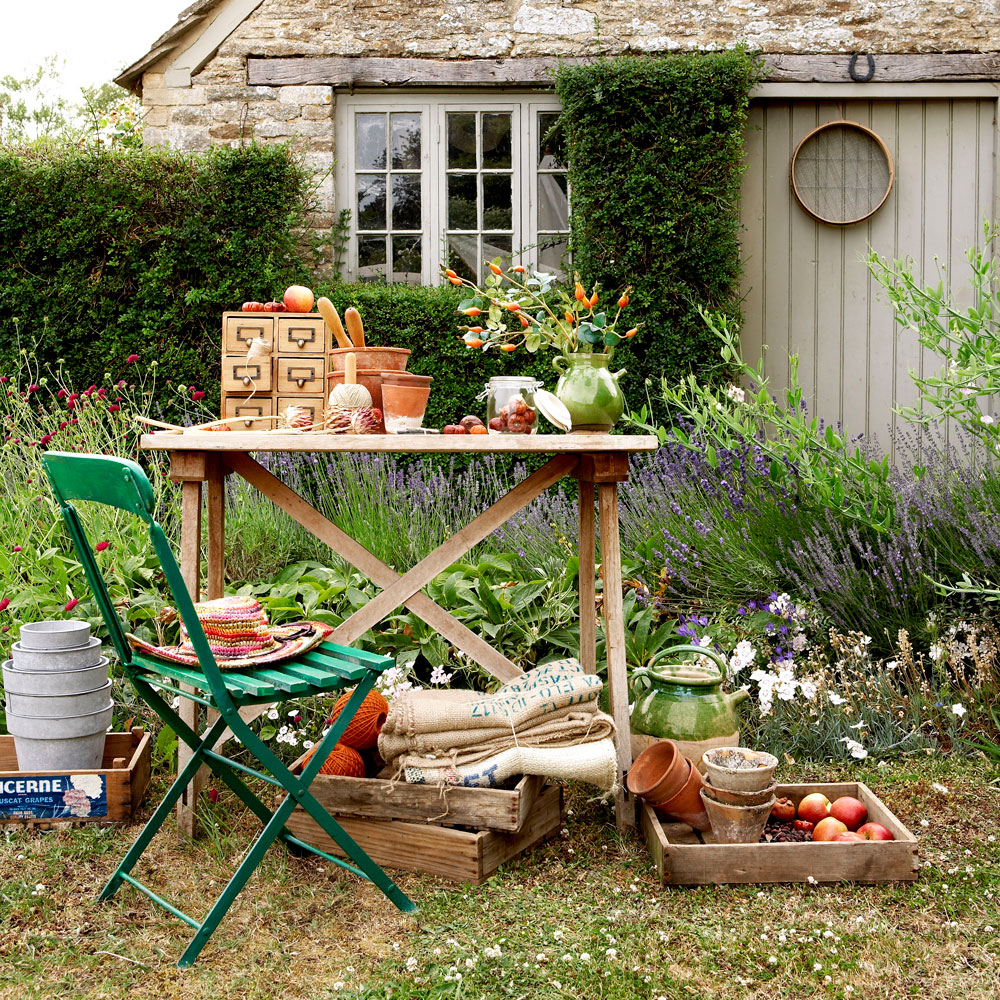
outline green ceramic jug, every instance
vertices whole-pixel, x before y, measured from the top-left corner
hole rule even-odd
[[[552,366],[561,374],[554,393],[570,413],[573,431],[590,431],[609,432],[621,417],[624,410],[624,399],[618,384],[618,379],[625,371],[611,372],[608,367],[611,354],[582,352],[556,357]]]
[[[632,732],[691,743],[723,738],[738,734],[739,722],[736,707],[749,696],[747,691],[723,692],[721,688],[726,675],[726,661],[712,649],[694,645],[680,645],[663,651],[656,655],[650,665],[633,670],[631,681],[635,702],[631,717]],[[696,653],[714,661],[716,665],[706,667],[693,663],[676,663],[682,653]],[[663,659],[669,662],[657,666]]]

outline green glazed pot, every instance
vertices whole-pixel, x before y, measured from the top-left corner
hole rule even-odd
[[[624,410],[624,399],[618,384],[618,379],[625,371],[611,372],[608,368],[610,354],[579,352],[568,355],[563,355],[554,359],[553,366],[560,375],[554,394],[567,408],[572,418],[572,431],[591,431],[608,432],[621,417]]]
[[[739,729],[737,706],[749,696],[743,689],[728,693],[721,690],[725,675],[725,660],[710,648],[691,645],[680,645],[657,654],[650,666],[633,671],[631,682],[635,698],[631,719],[632,732],[684,742],[698,742],[729,737]],[[713,660],[719,665],[707,668],[693,664],[671,663],[671,659],[679,659],[678,654],[695,652]],[[669,662],[657,666],[657,661],[665,659]]]

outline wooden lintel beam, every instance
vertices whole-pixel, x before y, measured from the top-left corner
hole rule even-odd
[[[408,58],[321,56],[317,57],[248,57],[248,84],[254,86],[309,85],[385,88],[451,86],[552,87],[555,71],[560,64],[587,62],[588,58],[532,58],[453,60]],[[1000,81],[1000,52],[956,53],[872,54],[875,69],[869,83]],[[855,83],[850,74],[851,53],[830,54],[767,54],[764,82],[788,82]],[[864,53],[855,60],[855,75],[867,76],[868,66]],[[855,82],[860,91],[865,82]]]

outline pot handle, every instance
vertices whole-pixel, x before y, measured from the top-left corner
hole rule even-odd
[[[569,364],[566,358],[561,355],[557,355],[552,362],[552,366],[561,377],[567,374],[569,369]],[[565,370],[560,369],[559,364],[561,361],[567,366]]]
[[[658,660],[683,652],[693,652],[706,657],[714,661],[716,667],[719,671],[721,677],[726,677],[727,663],[721,655],[711,648],[692,644],[683,644],[658,652],[653,658],[649,667],[650,672],[655,676],[654,665]]]

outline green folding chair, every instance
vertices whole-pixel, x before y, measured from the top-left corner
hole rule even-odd
[[[308,788],[381,672],[392,664],[392,659],[326,642],[290,661],[258,669],[221,672],[211,651],[167,539],[153,515],[154,496],[151,484],[137,463],[117,458],[49,451],[42,460],[76,550],[125,673],[141,697],[194,752],[98,898],[109,899],[125,881],[197,931],[177,963],[182,969],[191,966],[270,846],[277,839],[313,853],[374,883],[402,912],[414,912],[415,905],[316,800]],[[262,822],[265,827],[202,922],[190,917],[133,877],[131,871],[201,765],[207,765]],[[198,658],[199,668],[163,662],[132,650],[73,504],[73,500],[100,502],[130,512],[144,520],[176,606]],[[240,717],[240,706],[277,702],[336,691],[354,685],[354,693],[298,777],[294,775]],[[353,864],[330,855],[294,837],[284,825],[298,803],[336,843]],[[220,714],[218,718],[201,737],[182,721],[163,696],[187,698]],[[227,726],[267,773],[221,756],[212,749]],[[273,811],[238,776],[241,771],[281,788],[288,794]],[[189,685],[201,694],[184,690],[181,685]]]

